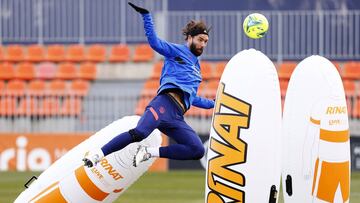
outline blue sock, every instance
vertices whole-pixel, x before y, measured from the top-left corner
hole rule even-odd
[[[106,156],[111,153],[122,149],[128,145],[129,144],[133,142],[133,141],[132,137],[128,131],[125,132],[115,137],[101,148],[104,154],[104,156]]]

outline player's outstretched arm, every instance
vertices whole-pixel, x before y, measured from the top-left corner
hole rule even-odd
[[[154,25],[150,13],[147,9],[139,7],[129,2],[128,4],[136,11],[140,13],[143,17],[145,33],[147,37],[149,44],[155,51],[164,56],[175,56],[176,54],[177,48],[176,50],[176,45],[165,41],[158,38],[154,28]]]
[[[215,104],[215,100],[212,100],[205,98],[197,96],[193,99],[192,105],[200,108],[209,109],[213,108]]]

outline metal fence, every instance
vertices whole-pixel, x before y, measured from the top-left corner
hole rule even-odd
[[[0,43],[92,43],[123,43],[145,41],[143,29],[139,24],[133,22],[141,22],[140,15],[133,11],[127,4],[128,1],[122,0],[108,0],[104,1],[94,0],[0,0]],[[138,5],[143,6],[155,12],[163,10],[168,0],[147,1],[133,0]]]
[[[99,130],[114,121],[125,116],[134,115],[137,104],[139,100],[139,96],[125,91],[124,94],[100,94],[88,96],[83,98],[68,96],[35,96],[30,95],[14,96],[0,96],[0,125],[0,133],[53,133],[86,132],[95,132]],[[209,133],[211,117],[198,115],[200,116],[186,118],[198,133],[205,134]],[[12,109],[3,101],[13,99],[14,104]],[[54,103],[52,105],[48,105],[44,108],[44,103],[50,100]],[[70,108],[66,108],[65,100],[71,103]],[[24,106],[24,101],[28,106],[25,110]],[[81,103],[74,103],[81,100]]]
[[[227,59],[231,57],[240,50],[251,48],[255,48],[261,51],[274,60],[301,60],[310,55],[318,54],[334,60],[360,60],[360,11],[348,11],[344,13],[339,11],[336,12],[332,11],[266,11],[261,12],[268,18],[270,24],[270,28],[265,38],[254,40],[247,37],[243,34],[242,23],[245,18],[250,12],[229,12],[214,11],[210,12],[172,12],[168,14],[167,35],[169,41],[180,42],[184,40],[179,33],[181,27],[184,26],[189,19],[202,19],[212,26],[212,30],[210,36],[210,41],[203,57],[208,60],[215,59]]]
[[[81,105],[72,105],[70,109],[63,108],[66,99],[76,103],[77,97],[66,96],[57,97],[50,96],[40,98],[39,104],[40,109],[44,99],[55,99],[59,101],[58,108],[41,109],[37,112],[31,112],[33,108],[27,108],[27,110],[19,113],[15,108],[12,113],[7,113],[10,109],[4,109],[4,103],[0,101],[0,133],[8,132],[19,133],[30,133],[34,132],[39,133],[89,132],[95,132],[121,117],[129,115],[134,115],[139,99],[139,95],[135,94],[132,90],[125,90],[120,94],[116,94],[100,93],[81,98]],[[207,115],[201,112],[195,115],[185,114],[185,120],[193,127],[196,132],[203,135],[207,135],[210,131],[211,119],[211,115]],[[352,109],[349,113],[350,125],[350,130],[352,135],[360,136],[360,118],[358,112],[359,109],[355,109],[356,103],[356,97],[360,94],[358,93],[353,97],[348,99]],[[33,96],[27,95],[16,97],[16,108],[21,110],[21,100],[29,100]],[[4,101],[7,97],[1,96],[0,100]]]
[[[136,4],[148,8],[153,14],[157,31],[159,36],[171,42],[184,43],[184,38],[181,34],[181,30],[190,19],[205,20],[212,28],[209,45],[201,58],[205,60],[227,60],[240,50],[254,48],[260,50],[273,60],[301,60],[310,55],[319,54],[333,60],[360,60],[360,10],[322,11],[259,11],[267,17],[270,23],[270,30],[265,38],[257,40],[248,39],[242,32],[242,21],[251,11],[167,11],[168,0],[145,1],[141,0],[132,0]],[[146,41],[144,34],[141,17],[128,6],[126,0],[0,0],[0,44],[23,43],[43,43],[141,43]],[[84,102],[84,113],[79,117],[53,116],[48,117],[18,116],[0,117],[0,131],[55,131],[93,131],[122,116],[134,113],[138,95],[118,96],[110,94],[106,96],[95,95],[87,98]],[[209,117],[190,118],[197,131],[206,132],[208,128]]]
[[[234,54],[243,49],[254,48],[258,49],[274,60],[299,60],[313,54],[319,54],[334,60],[360,60],[360,10],[316,11],[258,11],[267,16],[270,23],[270,30],[265,38],[258,40],[249,39],[243,34],[242,27],[243,20],[251,11],[167,11],[168,0],[146,1],[134,0],[134,3],[147,8],[153,13],[157,29],[160,36],[172,42],[180,43],[184,42],[181,32],[182,27],[191,19],[203,19],[213,27],[209,44],[202,58],[208,60],[222,60],[231,58]],[[127,0],[108,0],[104,1],[92,0],[0,0],[0,44],[21,43],[141,43],[146,41],[140,15],[127,6]]]

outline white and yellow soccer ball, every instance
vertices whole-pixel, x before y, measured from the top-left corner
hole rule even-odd
[[[256,39],[264,37],[267,32],[269,28],[269,24],[267,18],[263,15],[259,13],[252,13],[246,17],[243,23],[243,28],[245,33],[249,38]]]

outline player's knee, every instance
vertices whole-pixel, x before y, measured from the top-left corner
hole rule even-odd
[[[129,129],[129,134],[130,134],[133,140],[133,142],[139,142],[146,138],[147,137],[146,133],[139,130],[135,128],[130,130]]]
[[[198,146],[194,146],[193,149],[193,158],[194,160],[198,160],[202,158],[204,156],[205,150],[203,146],[204,145],[196,145]]]

